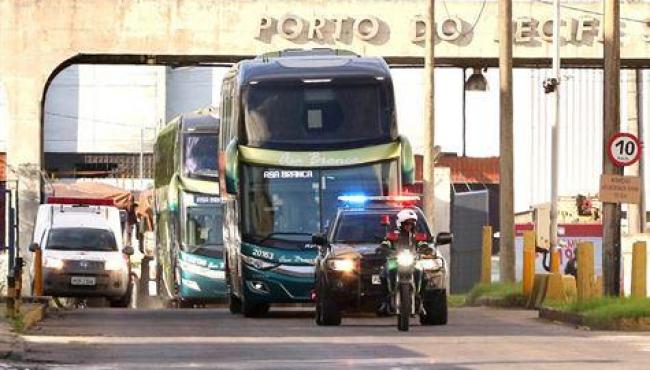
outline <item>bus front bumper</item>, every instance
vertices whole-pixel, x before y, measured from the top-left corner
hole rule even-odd
[[[194,301],[207,302],[214,302],[224,300],[227,296],[227,286],[223,270],[212,270],[210,277],[198,273],[185,270],[181,270],[181,275],[180,298]]]
[[[243,263],[244,288],[243,288],[246,300],[259,303],[301,303],[312,302],[311,298],[311,294],[314,287],[314,266],[306,265],[302,266],[282,265],[269,270],[260,270]]]

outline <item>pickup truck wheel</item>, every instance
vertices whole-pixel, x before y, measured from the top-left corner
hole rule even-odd
[[[336,326],[340,325],[342,320],[341,313],[335,302],[330,299],[324,283],[321,279],[317,292],[316,315],[316,324],[323,326]]]
[[[423,325],[446,325],[448,318],[447,297],[446,290],[443,289],[435,291],[433,297],[423,301],[423,307],[425,312],[420,313],[420,323]]]

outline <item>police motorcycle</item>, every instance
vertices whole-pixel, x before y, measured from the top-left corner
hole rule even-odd
[[[411,316],[419,315],[421,324],[426,325],[445,325],[447,320],[446,289],[440,289],[445,287],[446,271],[446,263],[434,246],[448,244],[452,241],[452,233],[439,233],[434,240],[425,234],[401,233],[387,233],[387,240],[393,244],[394,248],[381,248],[378,252],[386,255],[386,262],[384,269],[385,284],[389,292],[386,313],[396,315],[398,331],[409,331]],[[442,275],[434,271],[443,271]]]

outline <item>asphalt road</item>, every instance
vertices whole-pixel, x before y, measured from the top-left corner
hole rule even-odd
[[[420,327],[416,322],[409,333],[398,332],[393,318],[358,317],[345,319],[341,327],[317,327],[312,318],[312,312],[307,309],[274,311],[267,318],[251,319],[230,315],[225,309],[160,310],[86,309],[52,314],[25,337],[26,343],[25,363],[11,365],[17,368],[44,369],[164,369],[173,368],[202,369],[210,368],[245,369],[444,369],[458,370],[479,369],[650,369],[650,334],[619,334],[608,332],[593,332],[538,320],[534,311],[499,310],[483,308],[451,309],[449,325],[442,327]]]

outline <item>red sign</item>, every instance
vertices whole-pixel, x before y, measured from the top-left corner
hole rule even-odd
[[[632,165],[637,162],[640,158],[642,150],[642,145],[637,137],[629,133],[617,133],[612,135],[608,142],[607,148],[607,152],[610,159],[616,166],[621,167]]]

